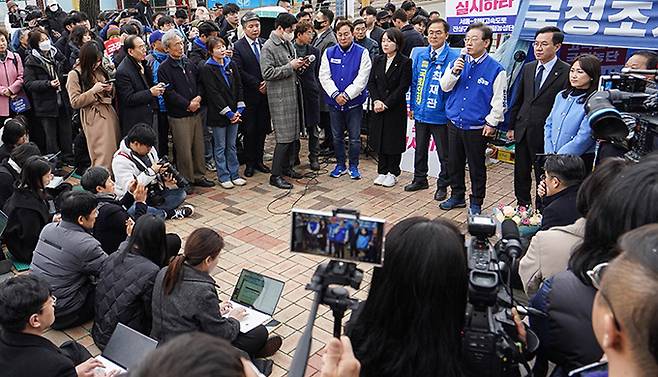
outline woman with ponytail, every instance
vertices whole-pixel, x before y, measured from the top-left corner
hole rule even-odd
[[[240,333],[240,321],[246,314],[243,308],[232,308],[229,302],[221,303],[218,296],[217,287],[211,274],[217,265],[220,252],[224,245],[223,239],[215,230],[208,228],[199,228],[192,232],[186,242],[183,254],[176,256],[169,264],[158,273],[155,282],[152,300],[152,310],[153,316],[151,336],[161,342],[165,342],[180,334],[198,331],[223,338],[229,341],[236,347],[246,352],[252,357],[263,358],[271,356],[280,348],[282,341],[278,335],[268,339],[267,329],[261,325],[246,333]]]

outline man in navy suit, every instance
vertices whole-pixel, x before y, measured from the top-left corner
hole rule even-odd
[[[254,12],[247,12],[241,20],[245,36],[237,41],[234,45],[234,60],[238,66],[244,88],[244,97],[246,108],[243,116],[244,136],[244,146],[246,163],[245,176],[249,177],[253,176],[255,170],[269,174],[270,170],[263,162],[263,153],[266,134],[271,131],[271,123],[266,92],[266,86],[260,70],[260,51],[266,39],[260,38],[260,23],[259,18]]]

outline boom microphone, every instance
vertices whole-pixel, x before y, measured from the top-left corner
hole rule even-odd
[[[520,241],[520,236],[517,224],[511,219],[507,219],[503,221],[501,227],[504,250],[506,254],[513,258],[517,258],[521,255],[522,251],[522,247]]]

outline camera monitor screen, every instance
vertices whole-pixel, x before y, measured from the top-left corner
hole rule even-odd
[[[353,215],[343,214],[334,215],[329,212],[293,209],[292,214],[292,224],[291,251],[317,255],[335,259],[339,259],[348,261],[369,263],[382,266],[383,262],[383,247],[384,225],[385,221],[381,219],[362,217],[357,218]]]

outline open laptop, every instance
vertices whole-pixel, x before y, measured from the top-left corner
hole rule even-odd
[[[247,312],[247,316],[240,322],[240,332],[246,333],[258,326],[271,320],[279,300],[282,294],[285,282],[271,278],[255,272],[243,269],[241,273],[232,295],[230,301],[234,308],[241,307],[245,308]]]
[[[158,343],[157,341],[134,330],[120,323],[119,322],[113,333],[102,354],[95,358],[103,364],[106,372],[117,370],[121,372],[125,372],[132,368],[136,367],[151,351],[155,350]]]

